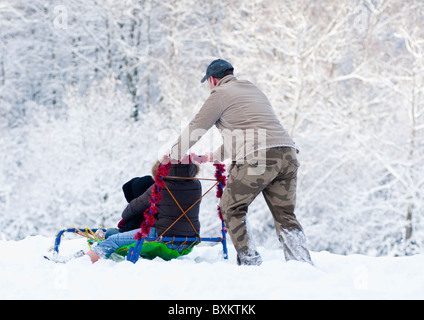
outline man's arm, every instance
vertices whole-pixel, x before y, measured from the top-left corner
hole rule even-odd
[[[193,145],[198,142],[203,135],[220,119],[223,109],[219,95],[214,89],[211,94],[202,107],[191,121],[171,148],[170,154],[173,159],[181,160],[182,158]]]

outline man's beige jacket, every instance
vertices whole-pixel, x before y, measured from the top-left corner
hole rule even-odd
[[[230,157],[234,161],[242,161],[252,155],[257,151],[279,146],[286,146],[295,148],[295,143],[281,124],[265,94],[249,81],[239,80],[231,74],[220,80],[194,118],[185,129],[176,142],[172,145],[170,154],[172,158],[180,160],[186,153],[213,125],[217,127],[223,138],[223,144],[214,153],[214,159],[222,161]]]

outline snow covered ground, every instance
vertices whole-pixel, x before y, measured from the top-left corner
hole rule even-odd
[[[284,262],[282,250],[273,250],[258,248],[265,262],[259,267],[241,267],[236,265],[234,248],[229,245],[229,261],[222,260],[222,248],[220,244],[214,246],[198,245],[189,256],[167,262],[159,259],[151,260],[140,260],[135,264],[125,261],[118,263],[108,260],[103,260],[93,265],[87,257],[74,260],[66,264],[56,264],[44,259],[42,255],[52,255],[48,250],[53,244],[54,237],[30,236],[20,241],[0,240],[0,299],[243,299],[265,300],[272,299],[424,299],[424,254],[406,257],[371,257],[360,255],[341,256],[325,252],[311,252],[315,267],[299,262]],[[61,254],[65,255],[83,249],[88,249],[85,239],[66,239],[62,239]]]

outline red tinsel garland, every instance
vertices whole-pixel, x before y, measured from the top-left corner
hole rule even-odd
[[[218,183],[217,188],[217,192],[216,194],[217,198],[221,199],[223,193],[223,189],[224,189],[226,185],[227,177],[223,174],[225,171],[225,164],[214,164],[215,168],[216,168],[215,177],[217,179]],[[223,218],[220,206],[218,205],[217,209],[219,218],[223,221]]]
[[[155,183],[152,189],[152,194],[149,200],[151,206],[145,210],[143,214],[145,218],[140,227],[140,231],[134,236],[135,240],[140,240],[143,236],[147,236],[150,232],[151,227],[154,227],[155,223],[155,215],[158,211],[157,204],[161,201],[162,197],[161,192],[165,185],[164,179],[169,175],[170,168],[174,160],[171,161],[166,155],[158,169],[154,179]],[[216,197],[221,199],[224,187],[226,186],[226,176],[224,175],[225,169],[225,164],[218,163],[214,163],[216,170],[214,177],[218,180]],[[199,163],[200,164],[208,161],[208,157],[200,155],[190,154],[189,156],[185,156],[181,161],[175,161],[175,163],[180,163],[187,164],[193,162]],[[218,206],[218,215],[222,222],[223,220],[222,214],[219,204]]]

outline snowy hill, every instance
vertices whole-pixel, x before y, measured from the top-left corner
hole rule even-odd
[[[87,257],[74,260],[66,264],[56,264],[42,258],[53,244],[53,237],[31,236],[19,241],[0,241],[0,299],[243,299],[392,299],[424,299],[424,254],[406,257],[371,257],[360,255],[341,256],[324,252],[311,252],[315,267],[299,262],[284,262],[282,250],[259,249],[264,261],[260,267],[240,267],[236,265],[234,248],[229,245],[229,261],[222,260],[221,245],[209,246],[201,244],[188,256],[167,262],[159,259],[151,260],[139,260],[135,265],[126,261],[118,263],[108,260],[103,260],[93,265]],[[65,255],[88,247],[84,239],[64,239],[61,248],[61,254]]]

